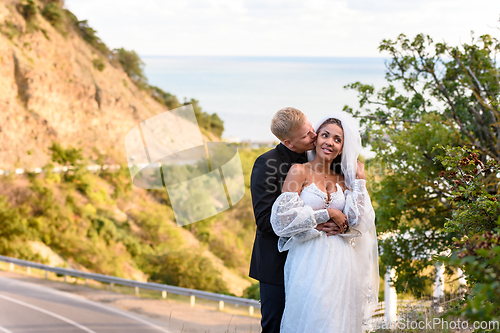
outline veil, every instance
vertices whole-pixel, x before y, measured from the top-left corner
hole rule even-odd
[[[360,216],[356,229],[361,232],[362,236],[355,239],[355,250],[358,267],[359,280],[363,299],[363,319],[366,320],[370,319],[378,304],[379,279],[378,260],[378,248],[375,223],[375,213],[368,193],[365,188],[364,202],[362,203],[363,209],[363,215]],[[341,158],[341,169],[348,189],[353,190],[355,187],[357,164],[357,160],[362,148],[358,121],[349,114],[343,111],[333,113],[319,122],[315,129],[316,131],[324,121],[330,118],[335,118],[341,121],[344,134],[344,143]],[[308,160],[311,161],[315,155],[315,150],[308,151]]]

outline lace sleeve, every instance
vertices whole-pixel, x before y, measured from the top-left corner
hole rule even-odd
[[[354,189],[351,191],[346,189],[346,202],[344,210],[344,214],[346,215],[349,226],[357,226],[358,224],[359,218],[363,216],[364,212],[364,206],[365,202],[364,199],[366,192],[366,180],[362,179],[356,179],[354,185]]]
[[[278,250],[282,252],[290,249],[293,244],[297,242],[303,242],[320,235],[319,231],[314,228],[319,224],[328,221],[329,217],[327,210],[325,209],[315,211],[309,206],[307,206],[296,192],[283,192],[276,200],[273,205],[271,213],[271,224],[274,231],[280,238],[278,242]]]

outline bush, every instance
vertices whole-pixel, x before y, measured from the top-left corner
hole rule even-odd
[[[243,292],[243,297],[246,298],[260,300],[260,285],[257,281],[257,283],[254,283],[250,286],[246,288]]]
[[[57,30],[64,34],[66,31],[64,24],[65,15],[63,10],[60,4],[56,2],[52,2],[45,5],[41,13],[44,18]]]
[[[52,153],[52,161],[53,161],[61,165],[70,165],[75,166],[81,165],[84,160],[81,148],[76,148],[70,147],[65,149],[57,142],[53,142],[49,149]]]
[[[140,58],[135,51],[131,50],[131,51],[126,50],[123,48],[113,50],[113,55],[119,62],[124,70],[130,78],[139,88],[144,89],[148,87],[146,78],[144,74],[144,62]]]
[[[79,32],[83,39],[95,49],[101,53],[105,55],[111,54],[109,49],[96,34],[97,31],[90,27],[87,20],[81,20],[83,21],[78,21],[76,25]]]
[[[1,33],[9,39],[11,40],[22,32],[21,28],[17,26],[12,22],[8,20],[5,20],[4,25],[1,25],[0,28]]]
[[[23,17],[24,17],[27,22],[31,22],[35,19],[38,12],[38,10],[36,4],[34,0],[26,0],[26,1],[20,4],[18,8],[18,10]]]
[[[215,113],[210,116],[210,131],[216,135],[216,136],[221,137],[223,133],[224,129],[224,122],[220,119],[216,113]]]
[[[20,258],[32,258],[33,254],[28,246],[24,246],[27,240],[32,239],[37,233],[30,229],[30,223],[27,217],[29,210],[27,207],[12,207],[8,202],[6,196],[0,196],[0,254]]]
[[[93,64],[93,65],[95,69],[102,72],[105,68],[105,64],[102,58],[97,58],[92,60]]]
[[[456,242],[457,250],[450,258],[446,258],[445,262],[449,265],[462,268],[467,278],[467,281],[470,291],[464,298],[460,306],[450,312],[450,314],[464,316],[472,321],[488,321],[499,320],[500,314],[500,228],[495,228],[495,230],[467,237],[463,240]]]
[[[178,100],[176,96],[169,93],[165,92],[161,89],[158,87],[154,86],[150,86],[152,96],[155,100],[164,105],[171,110],[179,107],[182,105]]]
[[[39,29],[38,25],[35,23],[38,12],[38,9],[36,4],[34,0],[26,0],[26,1],[18,5],[18,10],[21,15],[25,18],[26,24],[26,28],[27,32],[31,32],[35,31]]]
[[[439,147],[445,151],[446,155],[437,159],[447,168],[441,172],[441,187],[450,192],[449,198],[455,207],[452,216],[445,225],[446,230],[460,235],[455,242],[455,250],[450,257],[441,258],[446,264],[462,269],[466,277],[470,291],[458,306],[449,314],[464,316],[470,320],[483,321],[498,320],[500,315],[500,207],[498,190],[499,184],[497,175],[500,171],[500,163],[484,157],[477,152],[464,147],[447,148]]]
[[[463,147],[447,148],[441,147],[439,148],[445,150],[447,154],[436,158],[448,170],[440,172],[441,183],[445,189],[449,191],[451,201],[455,208],[451,218],[445,225],[447,232],[456,232],[464,236],[492,230],[497,226],[498,218],[500,215],[500,203],[498,200],[499,180],[497,175],[500,171],[500,164],[492,159],[488,160],[477,152],[474,152],[467,148]]]
[[[187,288],[204,290],[219,293],[228,293],[228,289],[225,283],[220,276],[220,272],[214,267],[210,259],[203,256],[202,250],[172,250],[165,254],[152,258],[151,261],[154,268],[150,273],[150,279],[153,281]]]
[[[195,99],[191,99],[189,102],[185,102],[184,105],[192,104],[198,125],[201,128],[209,131],[215,134],[216,136],[221,137],[224,130],[223,121],[215,113],[211,115],[203,111],[200,105],[199,106],[199,101]]]

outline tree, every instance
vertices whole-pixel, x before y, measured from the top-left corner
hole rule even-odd
[[[492,183],[487,180],[492,173],[496,174],[500,173],[500,163],[490,158],[485,164],[480,160],[478,152],[474,152],[466,148],[458,147],[451,148],[439,147],[446,151],[446,155],[438,158],[445,168],[440,174],[442,185],[449,189],[453,196],[453,200],[456,204],[453,214],[446,224],[446,230],[459,233],[463,236],[455,242],[455,252],[440,259],[448,265],[461,268],[466,275],[469,288],[464,298],[450,312],[455,315],[464,316],[471,321],[498,321],[500,314],[500,253],[500,205],[498,193],[491,194],[491,189],[498,186],[498,181]]]
[[[224,123],[219,117],[216,113],[215,113],[210,116],[210,131],[216,135],[216,136],[221,137],[223,133],[224,129]]]
[[[123,69],[127,74],[130,78],[139,88],[144,89],[148,87],[147,81],[146,77],[144,73],[144,67],[145,65],[136,52],[132,50],[129,51],[122,48],[118,49],[114,49],[114,53],[117,58]]]
[[[458,47],[449,46],[445,43],[434,43],[431,37],[419,34],[412,41],[402,34],[394,41],[385,39],[380,45],[380,51],[389,52],[392,58],[388,63],[386,77],[389,85],[376,92],[373,86],[356,82],[345,87],[357,90],[360,104],[359,109],[345,108],[359,118],[364,129],[363,142],[371,145],[378,156],[368,164],[382,164],[386,171],[381,182],[381,190],[372,196],[376,206],[378,232],[391,236],[380,242],[383,250],[382,266],[389,265],[396,268],[397,277],[396,286],[399,292],[407,288],[419,296],[430,277],[414,274],[432,264],[429,254],[438,254],[452,247],[453,236],[460,236],[458,232],[443,232],[444,224],[451,216],[454,206],[450,189],[438,183],[439,172],[445,169],[440,160],[434,159],[445,154],[443,150],[433,150],[437,145],[464,146],[478,150],[478,159],[484,163],[490,159],[500,162],[500,145],[499,76],[496,59],[500,46],[499,41],[489,35],[484,35]],[[489,174],[486,179],[491,182],[497,174]],[[492,191],[498,191],[497,185]]]
[[[167,92],[163,91],[161,88],[154,86],[150,86],[151,91],[152,95],[153,98],[160,103],[166,106],[171,110],[179,107],[183,105],[178,101],[178,100],[176,96]]]
[[[77,28],[80,34],[84,40],[98,51],[105,55],[109,55],[110,51],[106,45],[97,35],[97,31],[90,27],[87,20],[83,20],[76,23]]]
[[[71,147],[65,149],[57,142],[53,142],[49,149],[52,153],[52,161],[53,161],[61,165],[68,166],[75,166],[75,167],[83,165],[84,161],[83,153],[81,148],[77,148]]]

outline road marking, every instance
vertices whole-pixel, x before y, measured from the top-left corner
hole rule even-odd
[[[0,326],[0,331],[4,333],[13,333],[13,332],[4,328]]]
[[[69,319],[44,309],[22,301],[0,294],[0,298],[32,309],[53,317],[72,325],[81,329],[86,332],[91,333],[97,333],[93,331],[84,326],[77,323]]]
[[[72,294],[68,292],[64,292],[59,290],[54,290],[31,283],[18,281],[13,279],[8,278],[0,277],[0,280],[6,280],[4,283],[8,282],[19,285],[26,284],[24,285],[29,285],[30,288],[36,289],[42,292],[47,293],[51,293],[59,295],[59,296],[68,298],[95,306],[128,318],[142,323],[161,332],[168,333],[172,333],[172,332],[145,320],[141,318],[131,314],[125,311],[108,305],[104,305],[97,302],[86,299],[81,296]]]
[[[81,301],[90,303],[96,307],[100,307],[111,312],[114,312],[120,315],[124,316],[142,323],[153,328],[165,333],[172,333],[172,332],[154,324],[149,322],[148,321],[124,311],[110,306],[103,305],[99,303],[92,301],[87,300],[85,299],[81,299]],[[73,296],[75,295],[70,295]]]

